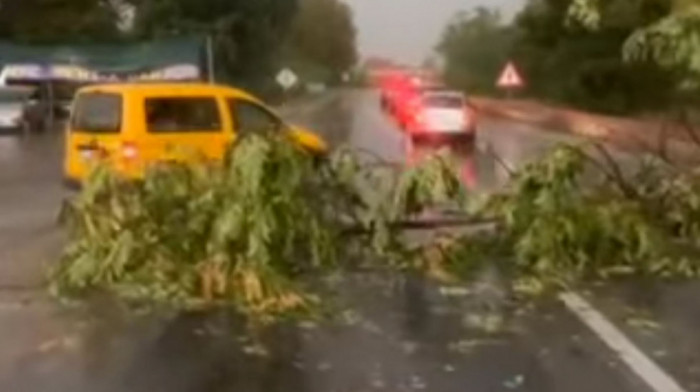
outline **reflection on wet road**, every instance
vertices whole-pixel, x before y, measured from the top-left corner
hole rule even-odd
[[[43,256],[48,247],[56,250],[60,237],[56,229],[56,222],[64,192],[61,185],[61,173],[62,137],[59,131],[52,134],[23,139],[11,137],[0,137],[0,288],[13,288],[36,287],[41,283],[42,273],[41,261],[49,261]],[[27,259],[43,259],[38,263]],[[28,248],[28,252],[20,251]]]
[[[0,301],[0,335],[7,344],[0,353],[0,391],[138,392],[143,391],[196,392],[241,391],[357,392],[362,391],[587,391],[611,392],[644,390],[581,324],[557,302],[526,306],[509,303],[499,280],[487,274],[469,291],[450,293],[412,276],[396,280],[380,276],[347,275],[339,285],[338,303],[344,305],[337,321],[278,326],[258,337],[265,348],[241,334],[242,323],[231,314],[128,315],[106,300],[98,300],[86,309],[75,310],[58,307],[40,295],[6,290],[11,285],[33,287],[40,275],[34,257],[57,258],[61,235],[55,232],[55,219],[63,193],[60,184],[61,139],[55,135],[42,135],[26,141],[0,139],[0,243],[3,249],[21,250],[21,256],[3,250]],[[404,135],[380,110],[377,95],[367,91],[351,91],[336,94],[308,104],[305,110],[290,110],[288,118],[322,132],[334,146],[350,145],[402,165],[413,159]],[[459,158],[460,172],[470,188],[491,189],[504,183],[510,170],[540,156],[549,147],[568,138],[501,121],[484,120],[474,146],[453,146]],[[26,249],[44,249],[40,256]],[[20,257],[27,258],[27,263],[17,267]]]
[[[279,326],[258,337],[266,349],[242,335],[241,321],[228,314],[196,314],[130,319],[104,303],[79,324],[75,324],[56,345],[32,356],[13,375],[3,390],[32,391],[127,391],[134,392],[245,391],[249,392],[284,391],[431,391],[460,392],[465,390],[494,391],[518,390],[523,391],[622,391],[635,389],[615,369],[619,364],[603,351],[595,338],[583,331],[574,319],[553,305],[530,309],[515,309],[506,303],[495,305],[484,302],[485,294],[447,297],[435,288],[413,278],[390,282],[372,276],[346,277],[338,301],[348,306],[338,321]]]
[[[405,165],[428,153],[444,148],[451,149],[458,160],[458,169],[468,186],[480,190],[490,190],[502,185],[506,182],[513,171],[542,156],[551,148],[562,143],[574,144],[581,143],[579,139],[566,135],[541,131],[531,126],[498,119],[484,118],[480,121],[476,141],[472,143],[437,143],[430,145],[412,146],[407,137],[390,117],[380,111],[378,94],[366,91],[353,91],[338,96],[328,101],[325,107],[316,114],[302,120],[303,124],[324,133],[335,147],[349,145],[356,149],[368,152],[390,162]],[[623,162],[636,161],[636,157],[611,149],[616,158]]]

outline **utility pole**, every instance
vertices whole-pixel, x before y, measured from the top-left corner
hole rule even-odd
[[[207,67],[208,79],[209,83],[215,83],[215,79],[214,52],[214,45],[213,40],[212,33],[208,33],[206,37],[206,47]]]

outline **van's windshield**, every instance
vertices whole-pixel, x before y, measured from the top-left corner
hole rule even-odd
[[[116,94],[102,93],[85,93],[80,95],[76,98],[72,118],[72,127],[76,132],[93,133],[118,133],[121,128],[122,99],[120,95]]]

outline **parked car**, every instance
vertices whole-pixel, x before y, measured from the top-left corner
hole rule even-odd
[[[2,86],[0,89],[0,131],[4,134],[22,134],[28,132],[31,127],[31,124],[28,118],[28,113],[30,109],[30,98],[34,90],[32,87],[20,86]]]
[[[180,83],[162,84],[126,84],[96,85],[79,89],[73,104],[69,121],[64,164],[64,175],[68,185],[79,185],[89,174],[96,161],[105,162],[117,172],[127,178],[137,179],[142,177],[149,165],[164,161],[195,162],[203,157],[213,160],[222,160],[228,146],[237,136],[262,132],[287,132],[296,143],[315,154],[324,155],[327,150],[326,144],[321,138],[306,130],[286,124],[263,103],[251,95],[239,89],[208,84]]]

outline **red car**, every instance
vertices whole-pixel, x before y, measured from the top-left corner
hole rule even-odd
[[[383,110],[391,114],[395,114],[407,93],[412,90],[411,75],[404,71],[395,71],[385,76],[381,82],[380,88],[381,92],[380,103]]]

